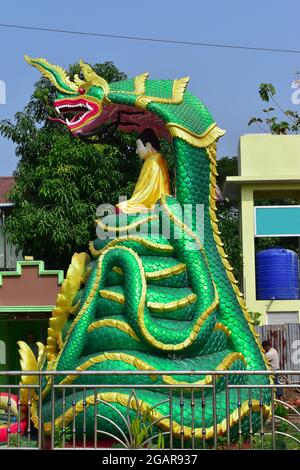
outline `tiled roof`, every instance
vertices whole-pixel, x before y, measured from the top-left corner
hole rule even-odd
[[[14,177],[6,176],[1,177],[0,175],[0,203],[2,203],[9,202],[5,196],[5,192],[6,194],[12,187],[14,183]]]

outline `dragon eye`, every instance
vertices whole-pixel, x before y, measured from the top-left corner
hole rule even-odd
[[[78,93],[82,95],[85,93],[85,89],[84,88],[80,86],[78,89]]]

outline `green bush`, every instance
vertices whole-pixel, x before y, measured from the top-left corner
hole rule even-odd
[[[275,415],[281,417],[286,418],[288,416],[288,412],[289,413],[287,408],[283,405],[279,405],[275,407]]]
[[[65,437],[65,442],[67,442],[71,440],[73,433],[72,435],[72,431],[70,427],[66,427],[64,433],[63,431],[60,427],[56,426],[55,428],[54,439],[54,446],[55,448],[59,448],[63,447],[63,434]]]

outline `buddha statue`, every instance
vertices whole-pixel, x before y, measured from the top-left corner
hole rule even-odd
[[[164,195],[170,195],[170,180],[167,163],[163,156],[159,153],[160,147],[160,142],[154,131],[147,127],[142,133],[138,135],[136,142],[136,153],[144,162],[139,177],[132,195],[130,199],[116,205],[118,212],[132,214],[151,211],[158,200]]]

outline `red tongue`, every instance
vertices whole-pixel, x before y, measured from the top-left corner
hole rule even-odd
[[[48,119],[55,122],[59,122],[64,124],[67,125],[65,121],[64,120],[59,118],[55,118],[48,116]]]
[[[81,110],[71,119],[71,123],[72,123],[78,120],[78,118],[79,118],[85,114],[85,112]]]

